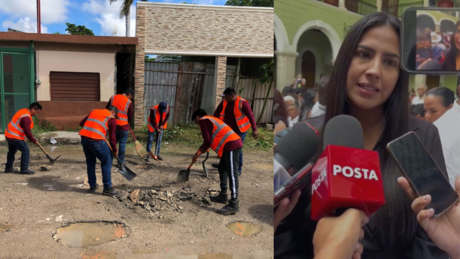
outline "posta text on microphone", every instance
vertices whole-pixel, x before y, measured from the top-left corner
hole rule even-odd
[[[345,146],[340,143],[349,141],[357,131],[362,131],[359,122],[349,123],[352,117],[341,115],[335,122],[340,122],[340,119],[346,119],[345,123],[339,123],[341,126],[339,138],[349,137],[345,141],[337,140],[339,145],[326,142],[327,124],[325,132],[325,141],[326,147],[313,168],[311,177],[312,183],[312,189],[311,214],[312,220],[319,220],[323,217],[333,215],[337,209],[341,209],[354,208],[363,211],[368,217],[385,204],[384,193],[381,174],[379,156],[378,152],[366,150],[354,147],[349,147],[354,145]],[[347,128],[350,124],[355,127],[354,123],[358,125],[359,129]],[[330,122],[334,125],[335,116]],[[351,132],[350,136],[346,135],[346,131]],[[358,147],[365,144],[357,144]],[[332,129],[335,127],[328,127]]]

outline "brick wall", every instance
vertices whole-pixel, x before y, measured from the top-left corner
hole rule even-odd
[[[214,108],[215,110],[222,100],[221,94],[222,96],[224,89],[225,91],[226,71],[227,56],[219,56],[217,57],[216,58],[216,69],[217,73],[216,78],[216,103]]]
[[[137,6],[137,18],[136,35],[139,41],[138,45],[136,46],[135,73],[135,105],[134,120],[134,124],[136,128],[143,126],[144,112],[144,84],[145,48],[145,11],[146,11],[144,6]]]
[[[146,51],[165,51],[215,53],[222,55],[226,53],[245,54],[258,54],[273,55],[274,33],[274,13],[273,8],[235,7],[212,7],[206,6],[177,4],[179,5],[138,2],[138,8],[142,7],[145,14]]]

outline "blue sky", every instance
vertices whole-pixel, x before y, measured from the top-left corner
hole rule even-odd
[[[72,23],[78,25],[84,25],[93,31],[97,36],[113,36],[114,27],[118,33],[114,36],[125,36],[125,19],[119,19],[119,12],[122,0],[119,0],[111,5],[109,4],[109,0],[41,0],[41,19],[42,33],[52,33],[59,32],[64,34],[67,27],[66,22]],[[0,31],[6,31],[10,28],[26,32],[36,32],[37,25],[36,18],[36,0],[0,0]],[[227,0],[149,0],[149,2],[176,3],[186,2],[199,4],[212,5],[224,5]],[[134,4],[131,9],[131,36],[135,36],[135,25],[136,5]]]

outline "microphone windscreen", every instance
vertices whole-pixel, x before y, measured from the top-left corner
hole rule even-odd
[[[306,165],[315,154],[317,152],[319,145],[319,138],[317,132],[311,125],[304,121],[295,124],[293,128],[282,138],[279,141],[275,148],[275,152],[283,156],[287,161],[293,165],[293,167],[299,169]]]
[[[361,125],[357,119],[349,115],[338,115],[329,120],[326,126],[324,131],[323,146],[323,150],[329,145],[341,146],[360,149],[364,149],[364,142],[363,131]]]

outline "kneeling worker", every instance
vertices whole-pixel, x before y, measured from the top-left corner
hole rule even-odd
[[[20,174],[32,174],[36,173],[28,168],[29,162],[29,149],[25,140],[26,135],[31,143],[37,144],[37,140],[33,136],[31,130],[34,126],[32,117],[38,114],[42,110],[42,106],[37,102],[33,102],[35,103],[30,104],[28,109],[26,108],[20,110],[14,115],[12,119],[9,123],[5,131],[5,136],[8,143],[8,147],[7,162],[5,168],[5,173],[17,173],[18,171],[14,169],[13,165],[15,159],[15,155],[18,150],[22,152],[21,157]]]
[[[150,109],[150,113],[148,123],[148,129],[149,131],[147,144],[146,149],[147,153],[151,151],[151,147],[156,134],[157,135],[154,155],[156,156],[158,160],[163,161],[163,160],[160,156],[161,138],[162,140],[163,132],[167,128],[167,124],[169,117],[170,113],[170,109],[168,105],[164,102],[160,102],[158,105],[154,106]],[[150,162],[150,157],[148,154],[146,160]]]
[[[96,158],[101,161],[102,176],[103,184],[104,184],[103,195],[112,196],[120,195],[120,192],[114,190],[112,186],[111,178],[112,154],[106,142],[106,133],[108,129],[110,143],[115,157],[119,155],[116,146],[116,126],[117,128],[116,118],[119,111],[113,106],[109,106],[105,109],[96,109],[91,111],[91,113],[80,122],[82,129],[79,133],[81,136],[81,141],[86,158],[87,167],[88,183],[90,187],[89,191],[94,193],[99,186],[96,183],[96,176],[95,172],[96,164]]]
[[[227,205],[216,211],[218,214],[227,215],[234,214],[239,211],[238,199],[238,190],[239,186],[238,181],[238,170],[240,154],[243,146],[243,144],[240,138],[229,126],[219,119],[207,115],[206,111],[202,109],[199,109],[192,114],[193,121],[199,125],[204,141],[199,150],[202,154],[210,148],[219,154],[220,160],[218,167],[221,191],[218,195],[209,197],[212,202],[222,203]],[[227,191],[227,178],[230,186],[231,196],[230,202],[228,199]]]

